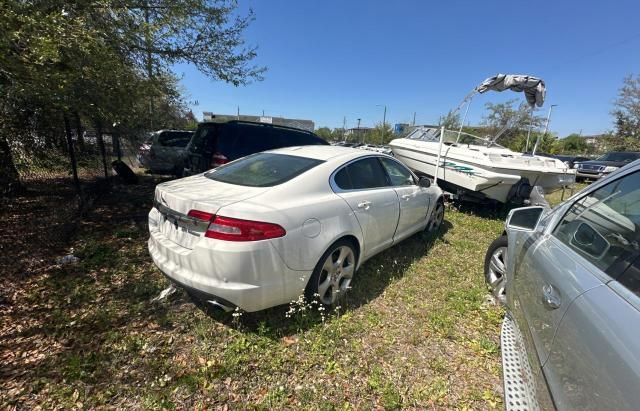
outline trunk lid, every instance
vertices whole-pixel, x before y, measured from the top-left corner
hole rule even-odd
[[[158,229],[167,239],[187,249],[192,249],[208,227],[208,223],[188,216],[189,210],[197,210],[212,214],[216,214],[220,208],[235,203],[255,197],[269,190],[269,188],[239,186],[211,180],[202,175],[189,177],[160,184],[156,187],[154,199],[154,206],[162,216],[158,222]]]

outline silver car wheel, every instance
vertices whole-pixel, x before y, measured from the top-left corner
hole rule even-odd
[[[428,231],[433,232],[439,229],[444,220],[444,204],[439,201],[436,206],[432,213],[431,222],[430,220]]]
[[[508,247],[497,247],[491,255],[486,275],[488,285],[495,299],[504,304],[506,301],[506,292],[505,290],[506,280],[507,248]]]
[[[332,305],[345,294],[350,285],[355,269],[355,258],[353,250],[347,246],[343,245],[338,247],[327,256],[319,273],[317,291],[320,302],[326,305]]]

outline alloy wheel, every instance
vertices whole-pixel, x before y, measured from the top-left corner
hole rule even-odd
[[[320,302],[326,305],[332,305],[345,294],[352,280],[355,269],[355,258],[353,250],[349,246],[343,245],[334,249],[326,258],[319,273],[317,291]]]
[[[498,247],[493,252],[490,257],[486,275],[487,281],[492,294],[497,301],[503,304],[506,302],[506,291],[505,293],[506,280],[507,247]]]

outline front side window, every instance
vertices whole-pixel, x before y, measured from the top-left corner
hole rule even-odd
[[[621,263],[633,261],[640,253],[640,174],[636,172],[614,181],[589,194],[575,202],[555,229],[554,234],[560,240],[599,268],[616,278],[627,265]]]
[[[414,179],[410,171],[405,167],[393,160],[386,158],[380,158],[381,163],[389,176],[392,186],[416,185]]]
[[[324,161],[315,159],[281,154],[269,153],[258,153],[243,158],[218,168],[205,174],[206,177],[212,180],[237,185],[256,187],[270,187],[284,183],[318,165]]]

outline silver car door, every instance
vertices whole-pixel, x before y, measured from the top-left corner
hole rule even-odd
[[[393,188],[388,185],[386,175],[379,161],[374,157],[368,157],[350,163],[338,171],[333,178],[335,192],[345,200],[353,211],[362,229],[364,241],[362,253],[362,258],[366,259],[392,244],[399,216],[399,209],[398,198]]]
[[[637,410],[640,403],[640,330],[640,298],[618,282],[613,281],[606,285],[602,285],[583,294],[575,300],[567,311],[558,329],[548,360],[544,366],[543,370],[557,409],[593,410]]]
[[[572,251],[554,236],[537,231],[522,239],[524,243],[517,256],[514,269],[512,292],[512,312],[520,327],[533,373],[539,376],[541,367],[547,359],[553,340],[554,334],[564,314],[572,301],[585,291],[598,286],[601,282],[589,266],[579,259],[574,258]]]
[[[379,158],[399,199],[400,213],[398,224],[394,237],[394,241],[399,241],[414,233],[425,226],[429,216],[428,213],[430,201],[429,189],[420,187],[414,175],[402,164],[392,159],[384,157]]]
[[[548,361],[544,365],[543,370],[556,403],[561,408],[586,409],[636,409],[640,401],[640,316],[638,309],[640,302],[636,293],[640,293],[640,273],[638,262],[640,251],[640,174],[636,172],[616,178],[576,201],[554,231],[554,235],[572,253],[569,258],[581,262],[601,280],[601,284],[588,290],[576,299],[566,313],[556,333]],[[573,274],[570,270],[565,276]]]
[[[608,236],[615,225],[615,214],[609,206],[611,201],[619,198],[609,192],[619,185],[609,184],[579,197],[566,207],[566,211],[555,226],[524,235],[515,235],[517,253],[513,257],[514,267],[512,292],[513,296],[512,308],[518,324],[525,329],[521,329],[533,371],[536,375],[540,374],[540,368],[547,360],[556,330],[567,309],[573,300],[583,293],[602,284],[606,279],[601,271],[605,268],[614,267],[616,262],[623,265],[624,259],[618,258],[633,252],[633,247],[616,247],[611,249],[612,255],[607,254],[604,244],[608,242],[600,237],[595,228],[599,229]],[[628,221],[618,218],[618,224],[630,225]],[[589,240],[596,243],[588,244]]]

